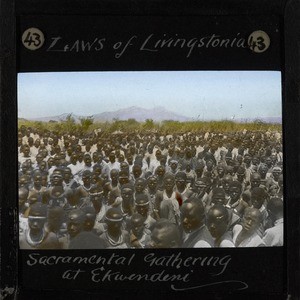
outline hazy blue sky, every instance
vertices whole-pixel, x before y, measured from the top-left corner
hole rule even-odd
[[[131,106],[138,106],[146,108],[151,108],[157,106],[163,106],[167,109],[181,115],[201,120],[212,119],[217,119],[246,118],[273,117],[281,116],[281,73],[265,71],[202,71],[150,72],[71,72],[49,73],[18,73],[18,111],[19,117],[26,118],[54,116],[64,113],[72,113],[82,116],[91,115],[107,111],[112,111]]]

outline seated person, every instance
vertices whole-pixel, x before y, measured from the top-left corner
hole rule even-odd
[[[202,202],[199,198],[191,197],[182,204],[181,211],[181,221],[183,230],[185,234],[183,243],[182,247],[187,248],[209,248],[213,246],[214,242],[212,237],[205,224],[205,216],[204,207]]]
[[[64,237],[60,239],[63,249],[68,249],[69,245],[73,238],[75,238],[83,229],[83,225],[85,220],[85,216],[84,212],[80,209],[73,209],[68,213],[67,220],[67,235]]]
[[[131,218],[130,223],[130,227],[131,229],[129,233],[130,235],[130,244],[131,248],[145,248],[148,243],[149,243],[150,239],[151,231],[145,227],[144,223],[145,219],[142,215],[138,213],[134,213]]]
[[[229,212],[228,211],[224,206],[220,204],[216,204],[210,208],[207,214],[207,226],[211,234],[214,239],[214,247],[235,247],[235,246],[232,239],[232,232],[229,232],[228,229],[230,225],[231,221]]]
[[[28,227],[24,235],[20,236],[19,244],[21,249],[36,249],[34,250],[41,249],[60,249],[60,245],[57,238],[55,234],[51,232],[47,232],[44,227],[47,220],[47,206],[39,202],[32,205],[29,213],[28,220]]]
[[[267,246],[283,246],[283,203],[282,199],[278,198],[271,198],[268,203],[267,206],[267,210],[270,218],[274,226],[266,230],[263,237],[263,240]]]
[[[147,248],[177,248],[181,247],[181,236],[179,228],[173,223],[166,219],[161,219],[156,222],[156,223],[151,234],[151,239],[148,245],[147,244]]]
[[[135,199],[135,211],[140,214],[144,217],[144,225],[148,230],[152,231],[153,227],[156,222],[156,220],[150,215],[149,206],[150,201],[149,200],[147,196],[148,195],[142,194],[138,195],[137,195]]]
[[[264,188],[258,187],[256,187],[251,190],[251,198],[252,207],[259,209],[262,215],[262,223],[259,229],[260,236],[262,237],[264,230],[268,220],[268,214],[265,206],[264,203],[267,203],[268,197],[268,195]]]
[[[233,241],[236,247],[259,247],[266,246],[264,242],[260,237],[258,233],[258,230],[262,222],[262,214],[258,209],[254,208],[246,208],[244,214],[241,225],[235,225],[233,229]]]
[[[90,206],[85,206],[87,207],[83,207],[82,210],[83,211],[85,215],[85,219],[83,225],[83,230],[86,231],[93,231],[94,226],[95,224],[96,216],[96,212],[94,208]]]
[[[103,242],[99,237],[97,233],[93,230],[95,222],[96,216],[95,208],[87,206],[83,208],[82,209],[82,210],[84,214],[84,218],[82,226],[82,230],[74,237],[70,240],[69,247],[69,249],[104,249],[105,247]]]
[[[65,213],[64,209],[58,206],[51,208],[48,209],[47,216],[47,221],[45,225],[45,229],[48,233],[53,232],[57,237],[59,240],[67,231],[64,221],[65,221]]]
[[[105,221],[107,226],[107,230],[103,233],[100,236],[101,241],[102,240],[104,244],[104,248],[129,248],[130,246],[130,241],[128,232],[124,230],[122,230],[123,216],[121,212],[118,208],[110,208],[106,213]]]

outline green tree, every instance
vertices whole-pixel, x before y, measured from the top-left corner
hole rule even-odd
[[[89,117],[84,117],[80,118],[81,128],[82,126],[83,131],[87,131],[92,124],[94,123],[94,119],[93,116],[87,116]]]

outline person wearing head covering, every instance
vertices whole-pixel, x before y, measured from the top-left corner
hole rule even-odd
[[[123,217],[122,213],[119,209],[115,208],[111,208],[106,212],[105,221],[107,226],[107,230],[99,236],[104,245],[104,248],[119,248],[117,249],[125,248],[129,248],[130,246],[130,241],[128,232],[122,229],[123,225]]]

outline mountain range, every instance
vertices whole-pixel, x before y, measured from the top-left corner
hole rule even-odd
[[[115,120],[123,120],[134,119],[139,122],[143,122],[148,119],[151,119],[156,122],[160,122],[166,120],[170,120],[182,122],[197,121],[193,118],[187,117],[183,115],[175,113],[161,106],[158,106],[151,109],[147,109],[135,106],[132,106],[127,108],[114,111],[110,111],[104,112],[91,116],[94,120],[94,122],[109,122]],[[37,121],[46,122],[53,121],[58,122],[65,121],[70,114],[77,124],[80,122],[80,118],[85,118],[88,116],[81,116],[71,113],[65,113],[57,116],[53,116],[38,118],[27,118],[27,120],[33,121]],[[245,123],[250,122],[257,120],[268,123],[273,123],[282,124],[282,117],[260,117],[256,118],[240,119],[242,118],[231,119],[232,121],[237,122]]]
[[[123,120],[134,119],[139,122],[143,122],[147,119],[151,119],[156,122],[160,122],[166,120],[171,120],[183,122],[192,120],[192,118],[177,114],[162,107],[161,106],[155,107],[151,109],[147,109],[135,106],[132,106],[127,108],[114,111],[109,111],[93,115],[94,122],[98,122],[113,121],[114,119]],[[27,120],[36,121],[48,122],[51,121],[57,121],[55,122],[65,121],[70,114],[70,113],[65,113],[58,116],[54,116],[39,118],[30,118]],[[81,116],[71,113],[71,116],[75,119],[75,122],[80,122],[80,118],[87,116]]]

